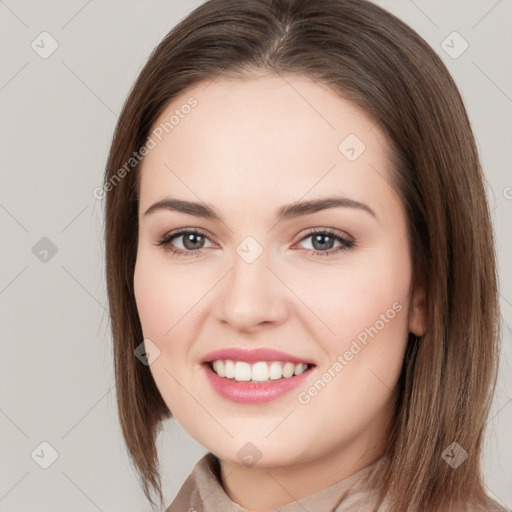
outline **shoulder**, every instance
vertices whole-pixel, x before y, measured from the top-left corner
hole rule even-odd
[[[215,482],[215,464],[216,460],[213,458],[211,453],[206,453],[195,465],[192,471],[180,488],[175,498],[168,508],[165,509],[165,512],[186,512],[194,509],[198,512],[203,510],[201,505],[202,501],[201,492],[205,490],[209,493]],[[196,509],[191,505],[195,504]]]
[[[225,492],[220,481],[220,472],[218,459],[210,451],[198,461],[190,474],[181,487],[172,503],[164,512],[205,512],[206,508],[209,511],[223,510],[221,511],[233,510],[238,506],[233,504]],[[208,502],[208,507],[203,506]]]

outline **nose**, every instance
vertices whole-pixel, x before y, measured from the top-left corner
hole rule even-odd
[[[229,325],[234,330],[241,332],[254,332],[264,328],[274,327],[284,323],[289,313],[287,288],[277,276],[277,272],[271,267],[265,252],[250,264],[237,254],[234,255],[232,268],[225,278],[219,283],[218,292],[215,302],[215,316],[219,322]]]

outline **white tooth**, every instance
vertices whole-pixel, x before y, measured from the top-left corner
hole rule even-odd
[[[273,361],[270,366],[269,375],[270,379],[273,380],[280,379],[282,376],[282,364],[278,361]]]
[[[287,362],[283,367],[283,377],[288,378],[294,375],[295,366],[293,363],[289,362]]]
[[[294,375],[299,375],[304,372],[307,367],[307,365],[300,363],[302,364],[297,364],[295,367]]]
[[[258,362],[252,365],[252,380],[260,382],[269,380],[269,370],[266,362]]]
[[[226,375],[225,370],[225,366],[223,361],[221,360],[216,361],[217,364],[217,368],[215,368],[215,362],[214,364],[214,368],[219,376],[221,377],[225,377]]]
[[[287,362],[273,361],[267,364],[267,362],[257,362],[252,365],[246,362],[229,360],[217,360],[212,363],[213,369],[219,376],[245,382],[251,381],[261,382],[283,378],[289,378],[295,375],[299,375],[307,369],[308,365],[303,363],[295,364],[291,362]]]
[[[235,365],[233,361],[231,360],[226,360],[225,363],[225,377],[228,378],[234,378],[235,376]]]
[[[236,381],[250,381],[251,379],[251,367],[249,363],[240,361],[235,362],[235,373],[234,377]]]

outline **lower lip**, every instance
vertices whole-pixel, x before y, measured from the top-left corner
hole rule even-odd
[[[309,368],[299,375],[295,376],[262,382],[240,382],[233,379],[228,379],[217,375],[206,363],[202,367],[213,389],[221,396],[229,400],[240,403],[260,403],[272,401],[282,396],[296,388],[306,380],[314,367]]]

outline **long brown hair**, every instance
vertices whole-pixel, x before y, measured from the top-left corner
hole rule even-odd
[[[414,278],[425,285],[427,310],[427,332],[420,340],[411,334],[399,384],[394,427],[389,447],[390,458],[386,473],[386,487],[393,511],[419,512],[462,503],[492,503],[485,495],[480,463],[484,429],[495,385],[500,335],[500,321],[493,233],[475,141],[461,95],[441,59],[419,35],[393,15],[367,0],[209,0],[195,9],[169,33],[155,49],[137,79],[125,103],[115,131],[105,173],[105,209],[106,279],[111,318],[118,409],[123,435],[147,498],[153,503],[150,491],[156,491],[163,504],[155,440],[164,420],[172,416],[154,383],[149,368],[134,357],[134,349],[144,340],[134,297],[133,279],[138,237],[138,163],[130,159],[146,142],[155,121],[172,99],[192,85],[224,76],[244,78],[252,71],[264,70],[279,74],[301,74],[332,88],[341,97],[350,100],[372,116],[385,133],[393,156],[393,182],[407,212]],[[441,456],[454,441],[468,453],[468,459],[455,470]]]

